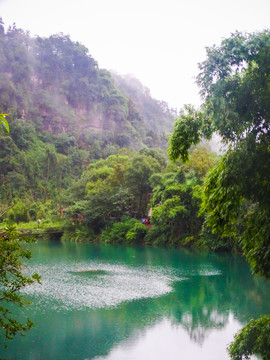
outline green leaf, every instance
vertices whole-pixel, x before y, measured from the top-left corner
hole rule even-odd
[[[7,120],[5,118],[6,115],[9,115],[7,114],[0,113],[0,121],[3,126],[4,126],[5,130],[9,133],[9,124]]]

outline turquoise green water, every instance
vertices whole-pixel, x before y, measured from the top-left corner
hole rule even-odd
[[[180,249],[152,247],[120,246],[93,244],[76,244],[44,241],[40,240],[37,244],[31,245],[33,256],[27,269],[29,272],[37,271],[42,277],[42,285],[29,286],[23,294],[32,300],[32,305],[20,310],[20,317],[29,316],[35,323],[35,327],[24,337],[17,337],[15,341],[10,342],[7,350],[0,350],[0,357],[4,359],[21,360],[144,360],[154,359],[209,360],[222,360],[229,359],[226,349],[236,331],[252,317],[257,317],[270,312],[270,285],[250,275],[249,265],[239,256],[211,254]]]

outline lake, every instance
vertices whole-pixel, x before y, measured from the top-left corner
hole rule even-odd
[[[26,271],[39,273],[42,277],[42,285],[36,284],[25,289],[24,294],[33,304],[20,309],[19,317],[29,316],[36,326],[23,337],[17,335],[16,340],[10,342],[7,350],[0,350],[0,357],[4,359],[21,360],[149,360],[198,360],[229,360],[226,349],[233,339],[233,335],[252,317],[256,318],[270,312],[270,285],[258,278],[252,277],[247,263],[239,255],[216,254],[199,251],[174,248],[72,243],[40,240],[35,244],[31,244],[32,257]]]

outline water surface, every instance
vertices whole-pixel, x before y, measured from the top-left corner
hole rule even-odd
[[[38,272],[42,277],[42,285],[34,285],[25,289],[24,295],[32,301],[32,305],[20,310],[20,317],[28,316],[34,321],[35,327],[24,337],[16,337],[7,350],[0,350],[0,357],[5,359],[20,360],[147,360],[151,359],[160,360],[176,359],[187,360],[229,360],[226,348],[233,339],[233,335],[251,318],[255,318],[270,312],[270,286],[260,279],[252,277],[248,265],[240,256],[211,254],[198,251],[157,247],[118,246],[99,244],[76,244],[39,240],[38,244],[32,244],[31,248],[33,256],[27,268],[27,272]]]

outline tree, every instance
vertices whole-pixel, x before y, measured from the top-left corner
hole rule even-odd
[[[145,215],[148,203],[147,194],[151,193],[152,189],[150,185],[150,179],[151,175],[157,172],[161,171],[161,166],[160,162],[150,155],[143,155],[139,154],[134,157],[127,168],[126,175],[127,187],[129,188],[131,193],[134,195],[136,206],[136,211],[140,218]]]
[[[193,172],[195,177],[199,180],[203,180],[207,173],[214,165],[217,161],[218,157],[216,153],[209,151],[206,146],[198,146],[193,149],[193,150],[190,155],[190,161],[185,163],[183,167],[186,171]]]
[[[9,226],[4,233],[1,234],[0,239],[0,282],[1,286],[0,295],[0,328],[1,326],[0,339],[4,337],[8,340],[12,340],[17,333],[23,334],[33,326],[32,320],[27,319],[26,323],[24,324],[14,319],[7,305],[10,304],[14,304],[21,307],[27,303],[23,296],[19,294],[20,290],[28,285],[33,284],[35,281],[40,282],[40,277],[35,273],[30,276],[24,275],[22,268],[23,268],[22,260],[31,258],[31,252],[23,247],[22,244],[35,241],[32,238],[20,237],[14,226]]]
[[[111,155],[106,159],[99,160],[94,163],[89,165],[88,169],[77,183],[71,186],[68,192],[72,197],[65,200],[70,202],[67,214],[73,222],[78,216],[84,219],[79,225],[85,225],[90,229],[94,230],[95,233],[99,233],[111,219],[120,220],[124,214],[130,213],[134,207],[134,196],[130,193],[126,187],[125,174],[129,161],[127,156],[115,155]]]
[[[252,268],[253,272],[268,278],[270,277],[270,134],[270,86],[270,58],[269,54],[270,38],[270,31],[266,30],[260,33],[248,34],[235,33],[229,38],[222,41],[221,46],[214,46],[207,49],[207,59],[199,66],[200,72],[196,80],[201,88],[201,94],[204,99],[204,103],[200,111],[190,107],[185,108],[180,117],[176,122],[174,133],[170,139],[170,157],[175,160],[180,156],[185,162],[189,157],[188,150],[192,144],[196,144],[204,137],[209,138],[213,132],[217,132],[228,146],[228,151],[207,177],[204,183],[204,200],[202,206],[202,212],[206,215],[208,224],[212,227],[213,231],[225,237],[229,236],[239,240],[244,253]],[[233,359],[241,359],[248,354],[256,352],[262,355],[264,360],[268,358],[263,347],[266,344],[257,342],[246,351],[247,343],[242,342],[243,347],[236,353],[236,345],[230,347],[230,353]],[[270,320],[266,318],[268,325],[260,330],[269,328]],[[245,338],[244,328],[239,336]]]
[[[202,218],[198,218],[199,205],[201,201],[197,194],[198,184],[200,180],[193,176],[193,171],[185,173],[182,166],[176,166],[174,167],[170,164],[165,172],[161,174],[154,174],[151,178],[151,184],[153,188],[150,204],[153,210],[151,218],[151,223],[155,225],[149,232],[146,240],[160,244],[180,244],[184,245],[191,242],[195,242],[198,237],[203,222]]]
[[[236,335],[234,343],[231,344],[229,351],[231,355],[234,360],[241,360],[244,358],[249,360],[252,354],[260,354],[264,360],[270,359],[270,338],[269,333],[270,315],[267,315],[257,320],[252,319],[240,332]]]

